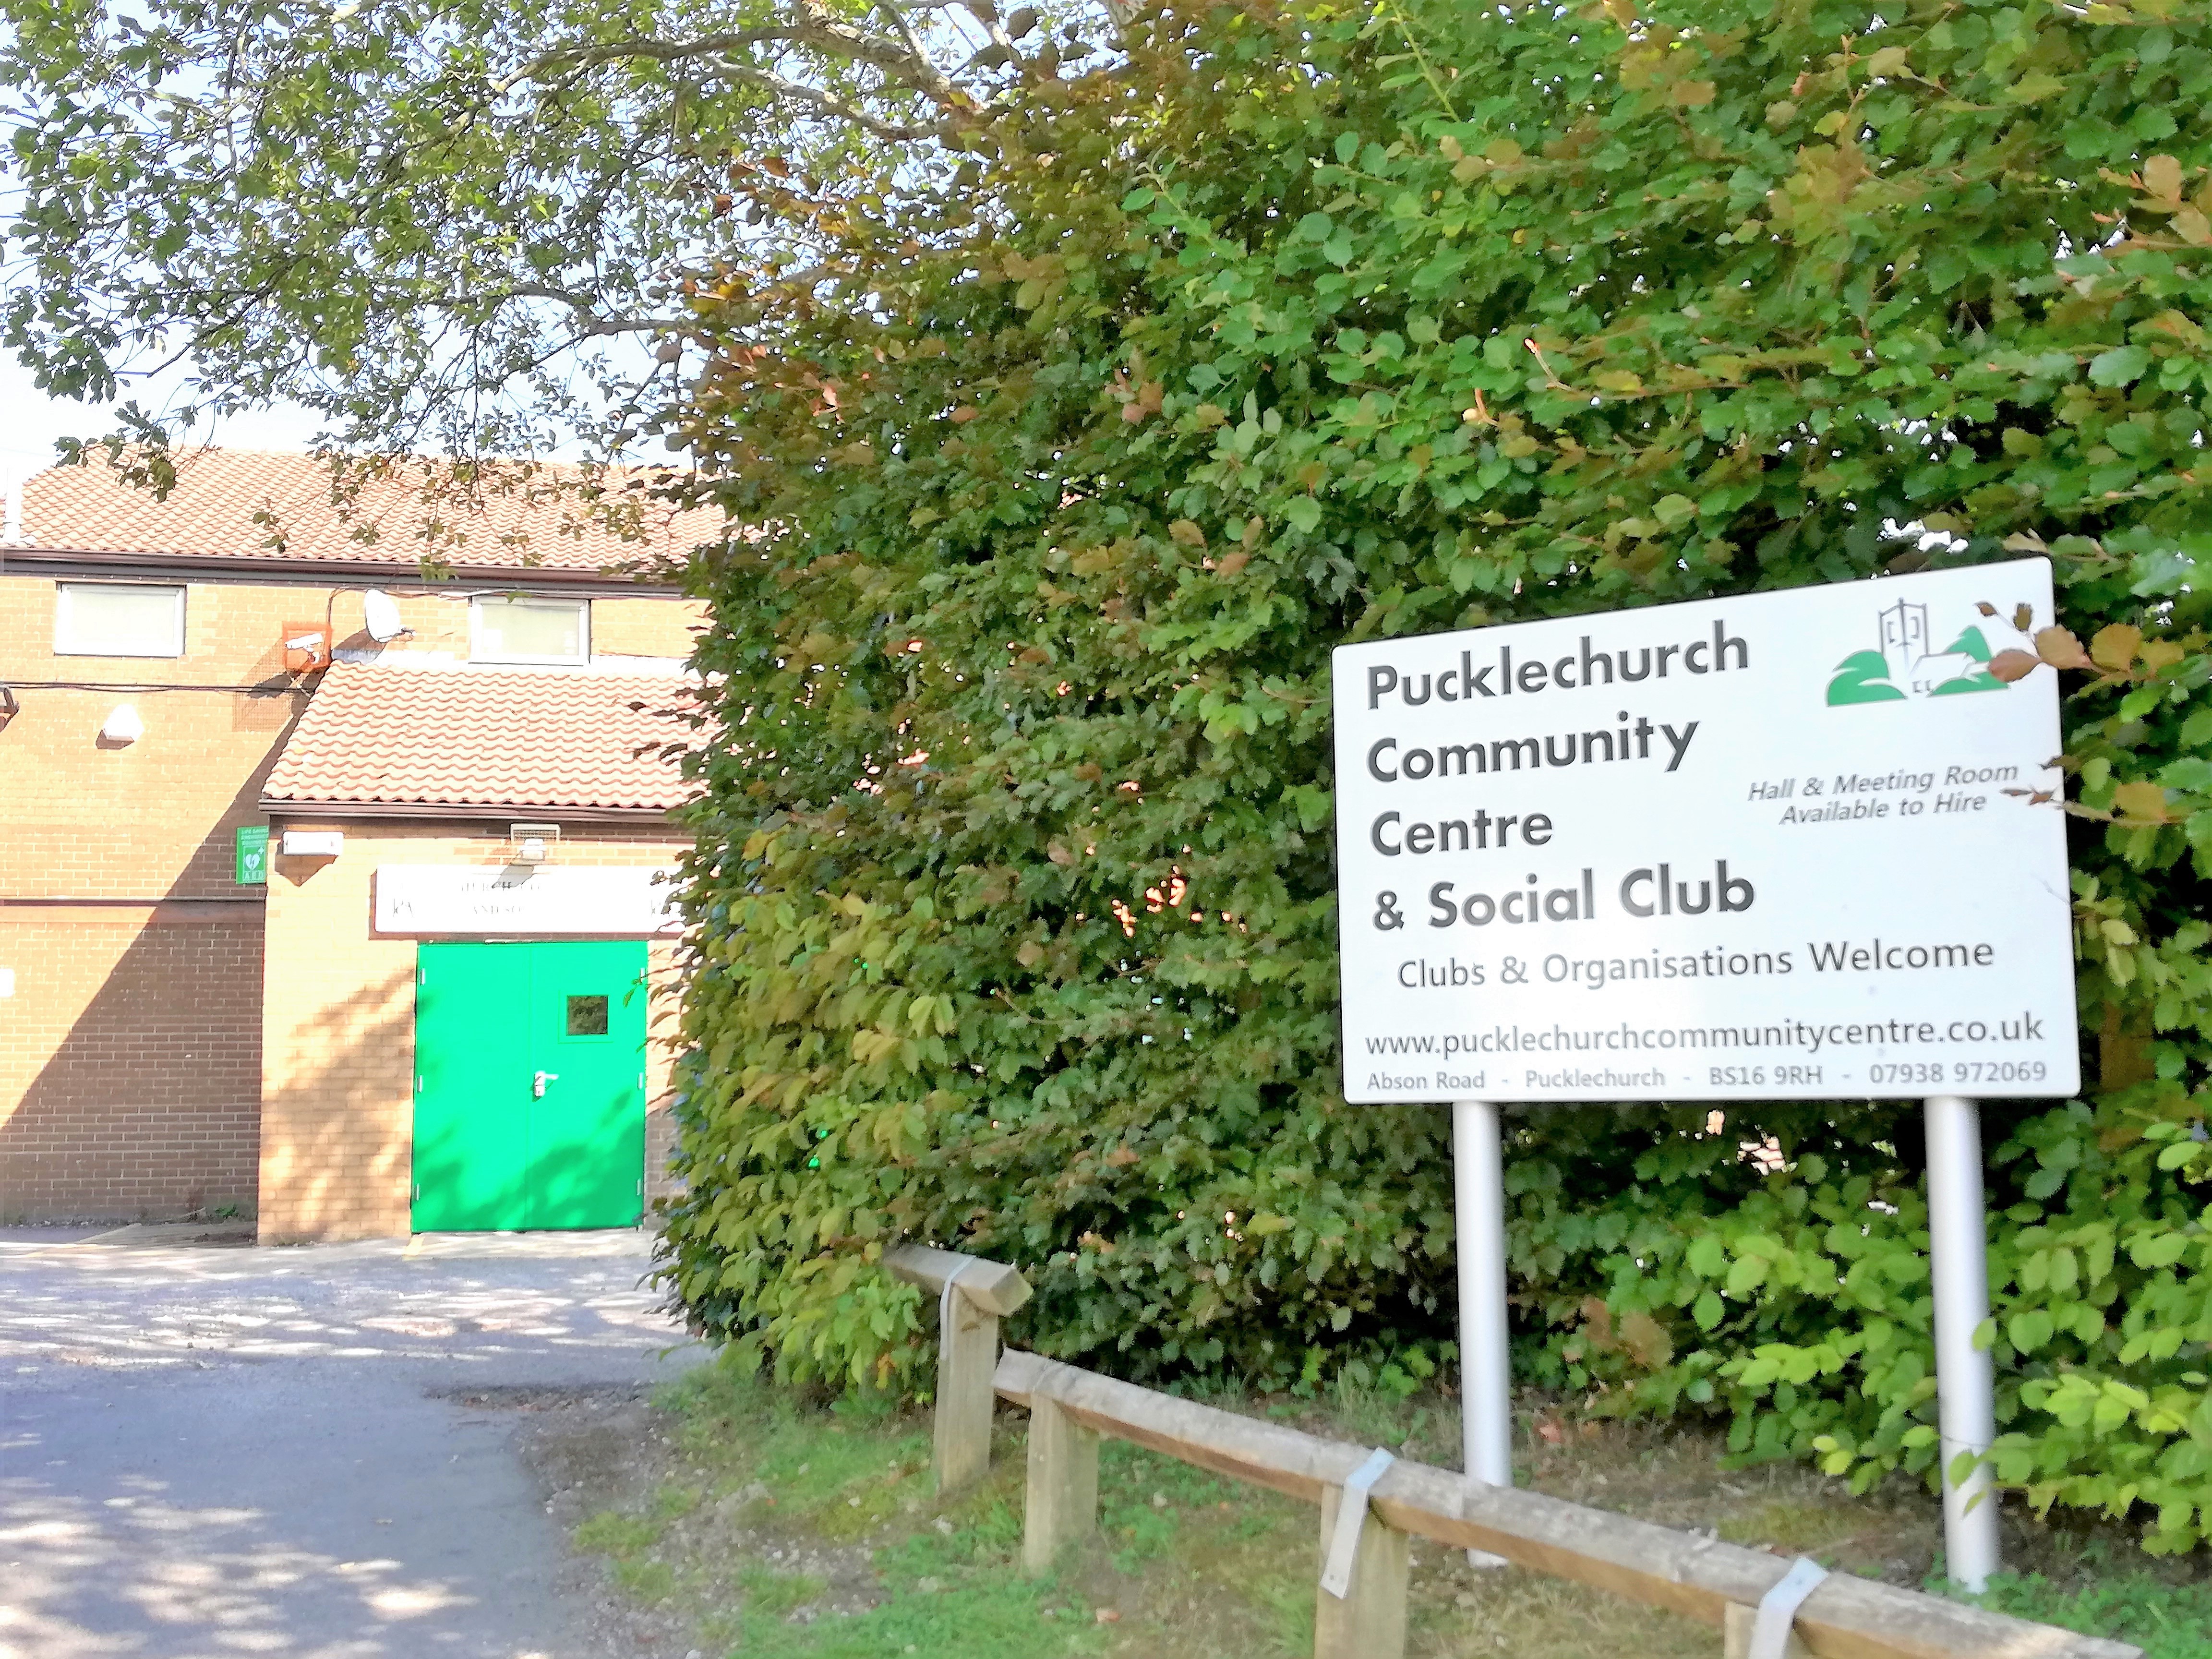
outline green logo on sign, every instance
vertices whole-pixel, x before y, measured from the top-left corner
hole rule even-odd
[[[234,878],[236,884],[264,884],[267,880],[269,830],[266,826],[239,826],[235,831],[234,849],[235,855]]]
[[[1942,651],[1930,651],[1926,605],[1900,602],[1880,614],[1880,647],[1856,651],[1838,665],[1826,690],[1826,703],[1833,706],[2002,690],[2005,684],[1988,672],[1991,653],[1979,627],[1969,625]]]

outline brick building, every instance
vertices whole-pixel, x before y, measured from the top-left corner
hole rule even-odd
[[[362,1237],[433,1227],[604,1224],[635,1217],[665,1158],[665,1051],[646,1039],[672,958],[664,873],[683,846],[668,815],[681,791],[666,746],[684,738],[683,677],[699,608],[653,577],[650,561],[717,534],[704,515],[647,516],[623,537],[550,501],[520,495],[446,510],[434,578],[426,574],[420,487],[393,477],[340,510],[314,459],[207,450],[180,465],[178,486],[161,502],[100,465],[41,472],[27,483],[0,547],[0,1219],[257,1213],[264,1239]]]

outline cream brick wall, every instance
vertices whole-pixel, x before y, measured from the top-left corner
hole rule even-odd
[[[706,624],[704,607],[691,602],[611,599],[595,602],[592,620],[593,651],[601,653],[688,659]]]
[[[282,672],[281,630],[285,622],[321,617],[325,596],[319,591],[186,585],[186,653],[177,659],[61,656],[52,653],[56,583],[51,577],[0,576],[0,681],[19,686],[21,710],[0,732],[0,896],[160,897],[233,896],[231,836],[237,824],[263,821],[255,808],[262,780],[307,698]],[[140,713],[146,735],[124,748],[102,747],[97,734],[111,711],[126,702]],[[262,686],[263,691],[91,691],[42,688],[41,681],[121,684]]]
[[[357,593],[341,594],[335,599],[334,642],[340,650],[376,653],[380,660],[410,653],[439,654],[466,661],[471,647],[469,595],[487,591],[481,584],[449,584],[388,587],[409,633],[380,648],[362,626],[362,602]],[[594,655],[688,658],[703,620],[703,609],[692,601],[659,597],[592,599],[590,620],[591,646]]]
[[[309,692],[283,674],[282,641],[288,625],[331,620],[342,646],[370,648],[357,592],[317,587],[186,583],[186,654],[178,659],[58,657],[52,653],[56,581],[52,577],[0,574],[0,682],[20,686],[22,708],[0,734],[0,896],[155,897],[230,896],[234,828],[264,821],[256,806],[263,782]],[[594,599],[592,627],[596,653],[678,657],[688,656],[702,613],[692,601],[654,598]],[[401,597],[398,606],[416,635],[394,641],[385,655],[442,652],[466,659],[468,605],[436,597]],[[102,747],[97,734],[112,709],[128,702],[139,711],[146,735],[124,748]],[[41,689],[40,681],[260,688],[254,695],[240,690],[88,691]]]
[[[276,858],[267,918],[260,1157],[260,1235],[264,1243],[404,1235],[410,1221],[415,940],[370,936],[372,875],[380,863],[501,866],[510,850],[505,823],[452,827],[297,818],[289,827],[343,829],[344,853],[334,860]],[[647,1202],[668,1190],[671,1068],[675,955],[668,940],[648,944]],[[550,849],[550,866],[653,866],[672,862],[684,844],[681,836],[570,825]]]

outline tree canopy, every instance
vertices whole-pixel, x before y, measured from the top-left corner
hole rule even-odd
[[[198,381],[178,405],[137,412],[129,435],[158,441],[202,416],[291,398],[325,417],[333,440],[354,450],[521,454],[562,441],[603,449],[647,427],[680,394],[690,273],[711,265],[787,272],[817,263],[835,234],[794,205],[808,184],[859,167],[875,188],[928,188],[958,165],[946,149],[1018,85],[1077,72],[1113,38],[1109,18],[1080,2],[1000,15],[990,0],[744,0],[737,5],[555,0],[543,10],[469,0],[152,0],[129,5],[0,0],[14,191],[4,339],[52,392],[107,403],[150,367],[187,358]]]

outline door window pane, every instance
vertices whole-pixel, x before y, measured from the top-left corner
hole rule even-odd
[[[588,602],[517,597],[484,597],[471,601],[471,659],[481,661],[584,664],[589,654]]]
[[[566,1035],[572,1036],[604,1036],[610,1033],[610,998],[603,994],[592,995],[570,995],[566,1000]]]
[[[54,652],[59,654],[175,658],[184,653],[185,587],[130,583],[58,583]]]

